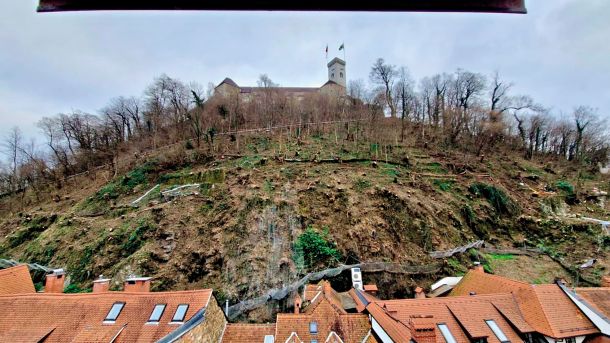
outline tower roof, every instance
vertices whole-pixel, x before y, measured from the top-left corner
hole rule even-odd
[[[232,79],[227,77],[227,78],[224,79],[217,87],[223,84],[227,84],[234,87],[239,88],[239,87]]]
[[[345,66],[345,61],[337,57],[333,58],[327,65],[329,67],[334,64],[337,63],[341,64]]]

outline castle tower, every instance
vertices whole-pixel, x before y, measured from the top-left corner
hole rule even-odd
[[[329,81],[332,81],[346,88],[346,74],[345,67],[346,63],[342,59],[335,57],[327,64],[328,70],[328,75]]]

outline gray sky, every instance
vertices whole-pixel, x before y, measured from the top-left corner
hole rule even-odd
[[[276,82],[284,86],[320,86],[327,80],[324,48],[329,44],[329,58],[343,55],[337,49],[344,41],[347,54],[347,80],[361,78],[367,81],[370,67],[377,57],[384,57],[388,63],[407,66],[415,79],[441,72],[454,72],[458,67],[490,75],[496,69],[505,78],[515,83],[514,94],[530,94],[534,99],[557,112],[569,112],[574,106],[582,104],[598,108],[601,115],[610,116],[610,0],[526,0],[529,13],[524,15],[410,13],[179,12],[141,12],[35,13],[36,0],[1,0],[0,5],[0,135],[16,124],[29,136],[38,133],[35,124],[41,117],[77,109],[94,113],[116,95],[139,96],[152,79],[162,73],[187,81],[196,81],[204,85],[210,82],[218,83],[227,75],[241,85],[255,85],[259,74],[266,73]]]

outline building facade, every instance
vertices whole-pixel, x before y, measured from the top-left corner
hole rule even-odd
[[[214,94],[215,97],[233,98],[237,96],[239,100],[246,103],[251,101],[257,97],[261,97],[271,93],[301,101],[310,95],[320,94],[328,96],[339,97],[346,95],[346,63],[341,59],[335,58],[327,63],[328,73],[328,81],[320,87],[280,87],[276,86],[262,87],[246,87],[240,86],[231,79],[227,77],[215,87]]]

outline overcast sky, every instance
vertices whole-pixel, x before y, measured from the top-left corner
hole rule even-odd
[[[164,73],[185,81],[196,81],[204,85],[230,77],[240,85],[255,85],[259,74],[265,73],[282,86],[321,86],[327,79],[324,49],[329,44],[329,58],[343,55],[337,48],[345,42],[348,80],[361,78],[368,81],[370,67],[377,57],[384,57],[388,63],[407,66],[415,79],[441,72],[451,72],[461,68],[489,75],[496,70],[506,79],[514,82],[514,94],[528,94],[557,113],[569,113],[573,107],[582,104],[598,108],[601,115],[610,117],[610,0],[526,0],[528,15],[485,14],[387,13],[201,12],[137,12],[35,13],[37,0],[0,0],[0,136],[17,124],[30,136],[38,133],[35,124],[41,117],[78,109],[94,113],[112,97],[139,95],[154,77]]]

